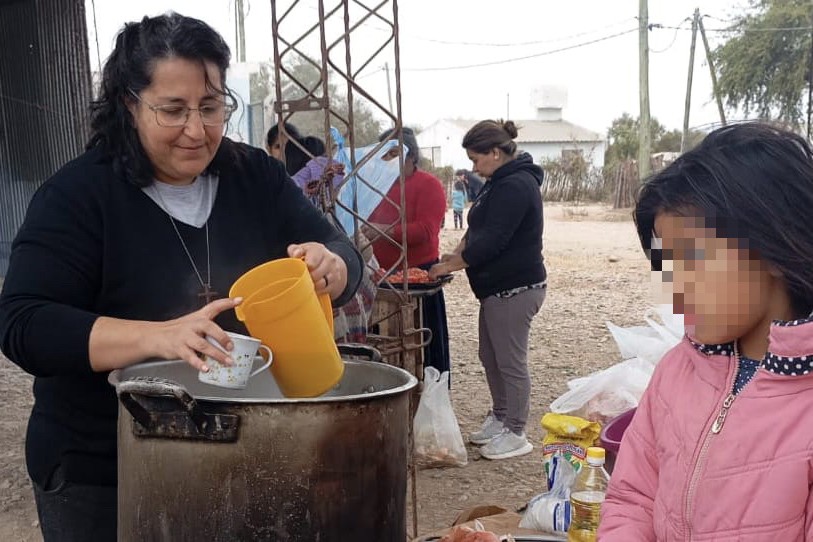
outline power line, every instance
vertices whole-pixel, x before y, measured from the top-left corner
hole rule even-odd
[[[377,74],[381,72],[385,71],[386,68],[382,65],[377,68],[373,71],[355,77],[355,80],[359,80],[364,79]]]
[[[417,68],[406,68],[401,71],[417,72],[428,71],[439,71],[458,70],[489,66],[509,63],[536,58],[566,51],[583,47],[639,31],[637,27],[620,32],[581,43],[529,55],[475,64],[465,65],[439,67]]]
[[[743,28],[739,27],[719,28],[705,28],[706,32],[728,33],[735,32],[784,32],[803,31],[807,32],[813,30],[813,27],[809,26],[802,27],[783,27],[761,28]],[[684,27],[666,26],[658,25],[657,28],[680,30],[691,30]]]
[[[667,51],[673,47],[677,39],[679,32],[683,27],[684,23],[688,21],[691,22],[692,18],[688,17],[682,21],[681,21],[675,30],[672,40],[668,46],[660,50],[656,50],[650,49],[650,52],[656,54],[663,53]],[[650,25],[650,30],[654,28],[663,28],[663,25]]]
[[[728,19],[724,19],[719,17],[707,14],[705,14],[701,17],[711,19],[724,23],[729,24],[737,22],[740,19],[734,18]]]
[[[438,39],[400,33],[402,37],[415,40],[447,45],[477,46],[490,47],[517,47],[550,43],[554,43],[568,40],[593,34],[620,26],[633,20],[632,16],[612,24],[591,30],[569,35],[549,39],[519,42],[479,42],[448,40]],[[378,27],[374,29],[383,30],[385,29]]]

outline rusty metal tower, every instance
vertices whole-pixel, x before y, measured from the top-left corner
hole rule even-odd
[[[364,104],[377,117],[389,123],[390,135],[403,149],[400,80],[400,50],[397,0],[271,0],[274,77],[276,96],[274,108],[281,136],[288,137],[285,122],[295,124],[298,113],[319,111],[325,143],[331,140],[330,130],[333,125],[345,134],[351,165],[342,183],[334,188],[329,181],[319,187],[319,204],[325,213],[337,218],[337,212],[345,211],[353,216],[354,228],[352,234],[358,250],[365,251],[374,241],[382,240],[400,250],[400,257],[391,271],[401,268],[407,276],[407,251],[404,182],[404,152],[399,155],[398,201],[393,201],[362,177],[361,168],[387,144],[384,140],[363,155],[358,154],[359,142],[356,135],[357,104]],[[405,279],[402,289],[380,288],[370,325],[378,329],[378,333],[368,335],[368,341],[380,350],[388,362],[399,366],[422,378],[422,350],[431,338],[431,332],[424,328],[420,316],[420,302],[410,297]],[[375,192],[400,210],[400,239],[393,235],[396,224],[381,229],[360,216],[356,200],[349,202],[337,197],[345,184],[353,182]],[[369,82],[372,69],[387,72],[387,96],[376,95]],[[414,463],[410,461],[412,527],[417,537],[417,498]],[[291,67],[297,63],[306,65],[319,75],[316,79],[306,80]],[[288,138],[288,145],[293,144],[312,157],[311,152],[293,138]],[[417,406],[417,398],[412,396],[412,414]],[[390,82],[390,67],[393,67],[394,82]],[[410,418],[410,450],[412,446],[411,422]],[[360,235],[362,229],[368,234],[366,238]]]

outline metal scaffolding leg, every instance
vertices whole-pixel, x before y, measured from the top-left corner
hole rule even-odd
[[[361,146],[356,135],[356,105],[363,102],[376,116],[391,122],[392,132],[389,139],[397,139],[403,149],[400,79],[400,50],[397,0],[318,0],[315,12],[312,1],[290,0],[271,0],[273,51],[276,99],[275,110],[282,135],[288,137],[284,122],[295,122],[297,113],[318,111],[323,114],[324,141],[330,143],[330,126],[336,126],[345,136],[351,167],[341,184],[335,187],[329,181],[319,186],[318,201],[324,212],[332,216],[338,224],[337,209],[353,216],[354,228],[350,234],[362,252],[374,242],[380,239],[396,248],[401,255],[390,271],[400,268],[407,272],[404,176],[404,152],[399,155],[399,201],[393,201],[362,177],[360,170],[387,142],[382,142],[364,155],[357,153]],[[385,358],[423,379],[421,350],[426,342],[424,328],[414,317],[421,304],[409,298],[405,280],[402,290],[388,289],[389,299],[381,303],[394,309],[380,313],[371,323],[397,332],[397,336],[370,337],[372,343],[384,350]],[[338,197],[343,188],[352,183],[373,190],[400,210],[401,235],[396,239],[392,232],[398,223],[382,228],[371,225],[359,212],[356,197],[350,203]],[[395,78],[384,99],[377,98],[371,88],[365,88],[363,77],[374,61],[381,63],[389,76],[391,66]],[[413,536],[418,536],[416,471],[411,452],[413,448],[413,424],[410,418],[408,440],[410,448],[409,471]],[[371,31],[381,38],[377,47],[354,48],[355,39],[363,33],[368,40]],[[302,62],[318,74],[317,80],[306,81],[290,67]],[[410,413],[414,416],[419,394],[417,388],[410,399]],[[288,145],[295,145],[308,155],[313,156],[300,142],[290,139]],[[361,235],[363,225],[367,234]]]

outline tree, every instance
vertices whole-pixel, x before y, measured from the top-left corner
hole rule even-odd
[[[270,95],[274,92],[272,75],[273,71],[272,64],[265,62],[261,62],[259,68],[259,72],[250,74],[250,103],[262,103],[266,97]]]
[[[637,160],[639,144],[638,134],[639,120],[625,112],[621,117],[614,119],[608,131],[609,145],[605,154],[605,166],[615,165],[630,160]],[[682,131],[676,129],[668,131],[655,118],[651,118],[651,130],[652,152],[677,152],[681,151]],[[706,135],[703,131],[690,130],[686,149],[691,149],[701,142]]]
[[[282,92],[284,99],[288,100],[304,98],[308,93],[292,80],[294,79],[310,90],[320,85],[320,74],[318,69],[310,63],[303,59],[298,59],[286,65],[286,69],[294,78],[282,74]],[[361,100],[355,97],[354,102],[354,137],[356,148],[376,142],[382,130],[381,124],[375,117],[370,107]],[[324,114],[322,110],[313,111],[297,112],[292,115],[289,121],[297,127],[302,135],[314,135],[321,138],[325,138]],[[328,93],[332,106],[342,117],[347,118],[348,113],[347,96],[334,81],[328,80]],[[331,120],[331,124],[337,127],[343,134],[348,129],[335,115]],[[321,95],[321,88],[315,92],[317,96]],[[274,70],[269,66],[270,74]]]
[[[609,146],[605,155],[605,164],[612,164],[632,159],[637,159],[639,144],[638,134],[639,128],[639,119],[633,117],[625,112],[621,117],[614,119],[608,131]],[[651,138],[654,149],[666,130],[656,119],[652,118],[650,122]]]
[[[653,152],[680,152],[683,134],[681,130],[676,129],[664,132],[657,141],[653,142]],[[706,134],[703,132],[695,130],[690,130],[686,147],[686,150],[690,150],[699,144],[704,138]]]
[[[750,0],[750,10],[735,19],[731,28],[733,36],[713,51],[713,57],[718,75],[718,85],[727,107],[734,109],[739,108],[747,115],[755,112],[762,119],[772,118],[797,128],[804,117],[811,43],[810,28],[811,22],[811,0]]]

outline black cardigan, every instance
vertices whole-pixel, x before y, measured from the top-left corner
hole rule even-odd
[[[543,169],[534,163],[530,155],[524,153],[497,169],[485,186],[468,213],[468,229],[465,236],[466,246],[461,255],[468,266],[466,270],[472,290],[477,298],[481,299],[509,289],[539,283],[547,278],[542,254],[543,208],[540,188],[543,178]]]
[[[116,438],[117,398],[104,373],[92,373],[88,354],[90,330],[99,315],[126,319],[160,321],[176,318],[202,307],[200,284],[167,215],[142,190],[115,174],[111,161],[94,148],[65,166],[36,191],[13,245],[8,272],[0,296],[0,347],[9,359],[36,377],[34,387],[35,400],[26,442],[29,473],[34,481],[42,484],[57,465],[62,464],[67,480],[89,484],[116,484]],[[362,260],[346,236],[335,229],[307,199],[286,174],[283,166],[259,150],[224,139],[214,160],[219,174],[218,190],[209,220],[212,286],[224,298],[233,282],[245,271],[264,262],[285,256],[288,244],[309,241],[321,241],[348,264],[348,286],[336,304],[346,302],[355,292],[361,280]],[[199,269],[206,273],[206,237],[204,229],[176,223]],[[245,333],[245,328],[229,310],[215,320],[225,329]]]

